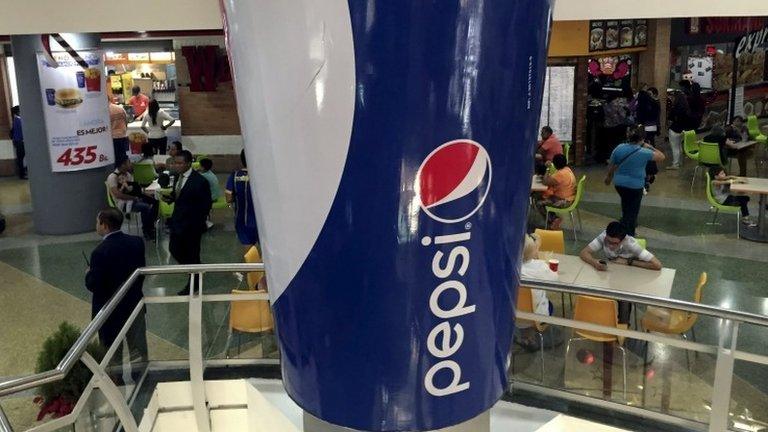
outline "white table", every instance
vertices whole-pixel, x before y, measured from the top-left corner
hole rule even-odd
[[[727,147],[734,150],[739,151],[756,145],[758,141],[741,141],[739,142],[727,144]]]
[[[608,271],[598,271],[588,264],[583,265],[575,284],[615,291],[621,291],[663,298],[670,298],[676,270],[667,268],[657,271],[608,262]]]
[[[535,432],[581,432],[585,431],[596,432],[630,432],[625,430],[603,425],[572,417],[561,414],[540,428]]]
[[[675,269],[664,268],[660,271],[651,270],[608,262],[608,270],[603,272],[598,271],[588,264],[582,261],[580,257],[571,255],[551,254],[540,252],[540,259],[547,261],[551,257],[560,261],[558,274],[560,282],[610,290],[627,292],[665,298],[670,298],[673,284],[676,273]]]
[[[731,193],[735,195],[738,194],[759,195],[759,206],[758,227],[741,227],[741,237],[745,239],[757,242],[768,243],[768,227],[766,227],[766,212],[765,207],[768,200],[768,179],[760,178],[740,178],[746,183],[732,183],[730,187]]]
[[[547,186],[542,183],[542,176],[534,175],[532,179],[531,190],[532,193],[537,192],[545,192],[548,188]]]

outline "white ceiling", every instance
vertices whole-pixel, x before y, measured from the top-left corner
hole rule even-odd
[[[0,34],[27,34],[61,32],[99,32],[165,30],[215,29],[222,27],[218,0],[133,0],[126,2],[83,0],[0,0]],[[573,20],[615,18],[641,18],[707,16],[753,16],[768,15],[768,1],[761,0],[558,0],[556,4],[555,20]]]

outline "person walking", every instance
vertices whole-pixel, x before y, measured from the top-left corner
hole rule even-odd
[[[96,231],[103,239],[91,254],[85,279],[86,288],[92,293],[92,318],[94,318],[136,270],[146,266],[144,241],[138,237],[125,234],[121,230],[123,214],[115,208],[106,208],[99,212],[96,219]],[[134,283],[99,331],[99,338],[102,344],[108,348],[114,343],[120,331],[143,297],[143,276],[140,276]],[[131,358],[146,357],[147,349],[144,311],[141,311],[126,337],[131,354]]]
[[[675,92],[672,98],[672,103],[669,115],[670,126],[669,127],[669,140],[672,153],[672,164],[667,167],[668,170],[678,170],[681,165],[682,144],[684,131],[689,127],[691,114],[689,105],[685,94],[681,92]]]
[[[634,237],[636,233],[637,222],[644,191],[646,179],[646,167],[649,161],[660,162],[665,161],[665,155],[660,151],[644,141],[644,126],[635,126],[628,129],[628,142],[618,145],[609,159],[609,168],[605,180],[606,185],[614,184],[616,190],[620,197],[622,213],[621,222],[624,226],[628,234]]]
[[[656,138],[659,134],[660,114],[660,104],[658,98],[658,90],[652,87],[639,93],[637,99],[637,122],[644,126],[647,141],[655,147]]]
[[[165,202],[174,203],[174,209],[169,223],[170,232],[169,249],[171,254],[179,264],[200,264],[201,240],[203,234],[206,230],[206,221],[212,205],[211,190],[208,181],[191,167],[193,159],[191,152],[184,150],[180,155],[175,157],[171,169],[175,176],[173,191],[168,197],[164,198]],[[180,295],[189,295],[190,291],[189,281],[185,288],[177,293]]]
[[[12,118],[12,125],[10,135],[16,155],[16,169],[19,179],[27,179],[27,171],[24,164],[25,150],[22,126],[22,119],[20,115],[20,108],[18,105],[11,108]]]
[[[117,105],[108,95],[109,103],[109,110],[111,131],[112,135],[115,158],[117,158],[121,155],[127,155],[129,148],[129,141],[127,135],[127,112],[119,105]]]
[[[176,120],[159,107],[159,103],[153,99],[149,105],[148,112],[142,122],[141,128],[147,134],[149,143],[154,147],[157,153],[162,155],[166,154],[167,146],[167,141],[166,130],[172,126]]]
[[[246,251],[259,243],[259,239],[249,179],[249,174],[244,150],[242,150],[240,156],[242,168],[230,174],[226,184],[225,195],[227,202],[233,205],[235,212],[235,227],[238,239],[242,245],[246,247]]]

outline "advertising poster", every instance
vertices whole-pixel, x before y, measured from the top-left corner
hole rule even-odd
[[[620,37],[620,48],[632,48],[635,44],[635,25],[634,20],[621,20]]]
[[[80,51],[79,54],[89,67],[85,69],[80,65],[66,52],[52,53],[59,67],[53,68],[42,53],[38,53],[38,66],[49,150],[53,172],[78,171],[106,166],[114,163],[114,152],[111,135],[107,100],[105,90],[106,82],[104,76],[103,51]]]

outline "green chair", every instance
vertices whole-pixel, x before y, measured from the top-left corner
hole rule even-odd
[[[125,214],[122,209],[118,208],[114,199],[110,191],[109,186],[105,181],[105,186],[107,202],[109,207],[118,209],[121,213]],[[131,218],[135,223],[137,233],[141,232],[139,224],[141,219],[138,217],[136,212],[132,212],[135,216]]]
[[[696,179],[701,168],[705,169],[710,166],[724,166],[721,156],[719,144],[715,143],[699,142],[698,164],[695,168],[691,184],[691,193],[693,193]]]
[[[220,197],[212,203],[212,209],[221,209],[228,208],[229,206],[224,195]]]
[[[154,181],[157,175],[153,164],[138,163],[133,165],[133,175],[134,179],[140,186],[145,187],[150,185]]]
[[[573,229],[574,239],[578,241],[576,230],[576,226],[574,218],[574,212],[576,213],[579,223],[579,230],[582,230],[582,223],[578,207],[583,196],[585,185],[586,177],[584,174],[579,181],[577,187],[576,197],[573,203],[568,208],[559,208],[547,206],[546,208],[547,216],[547,228],[548,230],[549,214],[552,213],[561,216],[568,214],[570,217]]]
[[[695,131],[684,131],[683,149],[686,156],[692,160],[698,162],[699,158],[699,143]]]
[[[635,238],[636,242],[644,249],[647,249],[647,240],[642,238]]]
[[[709,172],[706,172],[706,181],[707,179],[706,191],[707,199],[711,207],[710,212],[714,209],[715,211],[712,222],[708,225],[717,225],[717,217],[719,213],[732,214],[736,214],[737,218],[736,222],[737,232],[737,239],[740,238],[741,210],[740,206],[730,206],[719,203],[715,198],[712,189],[712,181]]]
[[[768,137],[761,133],[759,122],[756,116],[752,115],[747,117],[747,126],[749,134],[750,139],[757,141],[759,143],[764,144],[768,143]]]
[[[564,156],[566,157],[566,161],[570,166],[570,151],[572,144],[570,141],[566,141],[561,144],[563,144],[563,148]]]
[[[194,161],[191,166],[193,170],[198,171],[200,171],[201,166],[199,161]]]

